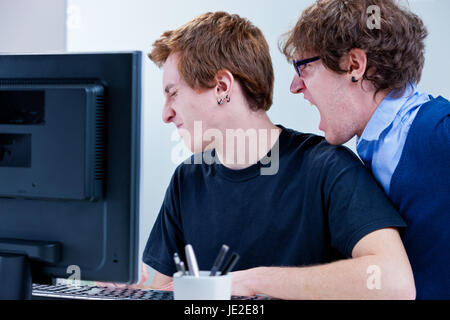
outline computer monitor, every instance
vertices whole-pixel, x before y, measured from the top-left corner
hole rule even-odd
[[[133,283],[139,279],[139,198],[140,164],[141,52],[123,52],[117,53],[61,54],[0,54],[0,299],[30,298],[31,282],[48,283],[57,278],[74,278],[74,272],[82,280],[94,280],[108,282]]]

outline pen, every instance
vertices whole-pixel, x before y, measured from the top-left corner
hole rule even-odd
[[[229,247],[228,246],[224,244],[219,252],[218,256],[217,256],[210,273],[210,276],[215,276],[220,267],[221,266],[225,256],[229,249]]]
[[[221,274],[223,276],[228,274],[232,270],[239,259],[241,257],[236,253],[234,251],[230,259],[224,268]]]
[[[177,271],[179,272],[183,272],[181,265],[181,263],[182,263],[178,254],[179,253],[174,253],[174,260],[176,267]]]
[[[199,277],[199,271],[197,262],[194,251],[192,247],[192,245],[188,244],[185,248],[186,256],[189,269],[189,274],[195,277]]]
[[[186,269],[183,261],[180,262],[181,271],[183,276],[186,275]]]

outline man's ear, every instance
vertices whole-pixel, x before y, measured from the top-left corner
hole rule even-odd
[[[230,98],[232,94],[232,89],[234,81],[234,77],[230,71],[224,69],[218,71],[215,77],[215,92],[217,100],[224,99],[228,96]]]
[[[367,56],[364,50],[358,48],[354,48],[349,51],[347,59],[347,66],[344,68],[349,71],[347,73],[350,79],[357,80],[352,82],[358,82],[363,79],[367,66]]]

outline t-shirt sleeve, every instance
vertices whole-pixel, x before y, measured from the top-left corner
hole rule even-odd
[[[179,205],[179,185],[176,172],[172,178],[159,213],[149,237],[143,255],[143,262],[162,274],[171,277],[176,271],[173,259],[173,254],[177,252],[183,257],[184,240]]]
[[[336,155],[334,159],[327,164],[328,171],[326,176],[325,189],[325,198],[327,202],[327,206],[328,220],[331,238],[331,245],[345,255],[350,258],[354,247],[362,238],[370,233],[380,229],[391,227],[406,227],[405,223],[391,202],[369,172],[356,157],[347,150],[342,147]]]

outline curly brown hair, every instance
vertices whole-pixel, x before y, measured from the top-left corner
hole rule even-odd
[[[420,81],[424,62],[424,40],[428,34],[423,22],[418,16],[407,9],[400,7],[397,1],[391,0],[319,0],[303,12],[296,25],[293,29],[284,35],[279,44],[280,49],[289,60],[296,55],[301,57],[308,54],[319,55],[326,68],[339,73],[349,72],[340,68],[341,58],[354,48],[358,48],[364,50],[367,56],[367,67],[363,78],[372,82],[377,93],[384,90],[395,91],[399,94],[403,93],[407,86]],[[367,22],[372,12],[367,9],[373,5],[379,6],[380,12],[380,23],[379,28],[369,28]]]
[[[261,31],[248,20],[237,15],[224,12],[210,12],[199,16],[177,29],[164,32],[158,40],[154,42],[152,50],[148,57],[160,67],[164,64],[170,54],[175,53],[180,53],[179,71],[185,82],[193,89],[214,88],[214,79],[218,71],[225,69],[231,72],[240,84],[248,104],[252,110],[268,110],[272,106],[274,79],[274,73],[268,45]]]

